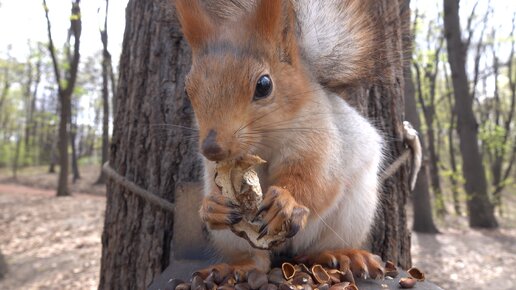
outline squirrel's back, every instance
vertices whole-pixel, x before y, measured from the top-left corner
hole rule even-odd
[[[295,10],[297,29],[297,36],[302,56],[313,75],[322,85],[329,87],[339,87],[349,85],[353,85],[362,80],[368,80],[376,77],[374,65],[376,59],[379,55],[378,51],[381,45],[378,41],[375,19],[371,12],[371,0],[290,0]],[[222,19],[229,20],[235,20],[252,11],[258,0],[228,0],[214,1],[204,0],[204,4],[210,13]]]

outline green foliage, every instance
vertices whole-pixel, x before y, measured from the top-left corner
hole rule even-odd
[[[15,146],[14,142],[7,141],[9,142],[0,142],[0,167],[8,167],[12,162],[15,150]]]
[[[506,134],[506,131],[504,127],[500,125],[496,125],[492,120],[488,120],[481,124],[479,130],[479,138],[482,142],[484,144],[484,148],[490,151],[497,151],[506,150],[508,144],[504,143],[504,139]]]
[[[70,16],[70,20],[74,21],[79,20],[81,19],[81,15],[79,14],[73,14]]]
[[[17,144],[19,144],[18,166],[21,170],[24,166],[47,165],[51,162],[53,153],[57,144],[57,132],[59,120],[58,112],[59,104],[55,82],[51,58],[44,44],[29,44],[33,51],[23,63],[11,57],[0,57],[0,93],[6,80],[9,88],[0,108],[0,168],[5,168],[4,171],[11,171],[14,163]],[[101,148],[101,117],[96,117],[92,121],[92,117],[101,112],[102,104],[100,96],[100,67],[101,53],[93,57],[85,58],[79,69],[78,79],[72,95],[74,119],[78,123],[76,129],[78,150],[80,157],[80,164],[99,163]],[[35,86],[37,64],[41,64],[41,81],[38,86],[34,110],[29,119]],[[27,85],[30,72],[32,80],[31,89],[27,91]],[[61,84],[66,87],[66,80]],[[30,63],[32,70],[28,69]],[[64,69],[69,65],[64,64]],[[8,73],[4,73],[6,68]]]

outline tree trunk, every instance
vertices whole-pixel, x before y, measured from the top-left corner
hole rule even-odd
[[[404,148],[402,122],[404,118],[404,74],[403,69],[404,65],[402,49],[407,43],[402,39],[411,37],[410,32],[402,29],[402,24],[406,21],[410,22],[409,0],[389,1],[383,0],[374,2],[374,11],[370,12],[379,20],[378,28],[385,40],[384,47],[378,49],[379,56],[376,64],[381,70],[382,79],[379,83],[365,85],[362,89],[353,94],[349,102],[371,120],[375,121],[376,127],[390,140],[401,140],[397,142],[386,141],[385,148],[386,156],[391,156],[385,162],[386,167],[390,164],[400,155]],[[403,166],[395,175],[387,179],[381,188],[382,194],[380,207],[371,234],[370,246],[372,251],[382,257],[382,259],[397,262],[400,266],[407,268],[411,266],[410,243],[410,231],[407,227],[407,217],[405,207],[409,195],[408,170]]]
[[[33,89],[29,92],[31,95],[30,100],[30,104],[28,108],[27,124],[26,128],[25,145],[25,156],[30,157],[29,161],[30,161],[32,165],[38,165],[39,149],[36,145],[37,132],[38,128],[38,118],[35,117],[37,107],[36,106],[38,94],[39,85],[41,81],[41,69],[42,63],[41,50],[38,46],[37,59],[35,69],[35,79],[33,85]]]
[[[454,134],[456,123],[456,109],[453,102],[452,95],[452,90],[449,79],[449,74],[447,71],[447,66],[444,66],[445,83],[447,94],[446,92],[446,97],[449,105],[450,111],[450,120],[447,137],[448,137],[448,151],[450,162],[451,171],[450,178],[451,188],[454,207],[455,214],[460,216],[462,214],[459,197],[459,187],[457,163],[456,158],[454,142]]]
[[[25,143],[24,149],[26,153],[26,157],[30,153],[29,150],[30,130],[32,123],[33,116],[32,111],[32,88],[31,90],[33,79],[33,67],[29,56],[27,63],[27,82],[25,85],[25,100],[24,104],[25,108],[25,124],[24,141],[24,145]]]
[[[200,180],[201,166],[197,151],[197,146],[191,138],[187,138],[184,132],[173,127],[165,134],[156,131],[156,124],[170,124],[188,127],[194,126],[190,104],[184,94],[184,85],[185,77],[190,68],[190,51],[180,32],[180,28],[168,0],[130,0],[126,12],[126,30],[120,64],[120,78],[116,99],[119,114],[116,113],[109,162],[117,172],[152,192],[173,202],[177,183]],[[107,181],[107,204],[104,229],[102,240],[103,246],[99,289],[145,289],[155,277],[165,269],[169,262],[172,235],[173,215],[152,206],[148,203],[112,181]]]
[[[81,178],[78,166],[78,152],[76,142],[77,130],[77,126],[76,122],[74,122],[72,115],[70,118],[70,122],[69,126],[70,130],[69,135],[70,139],[70,143],[72,151],[71,153],[72,161],[72,165],[73,183],[74,183],[79,179]]]
[[[180,31],[179,25],[168,0],[130,0],[126,12],[126,29],[120,65],[120,77],[116,96],[117,110],[109,160],[112,167],[119,173],[140,186],[170,201],[174,201],[176,185],[183,182],[200,180],[201,172],[197,146],[189,136],[193,132],[183,132],[179,126],[189,128],[193,126],[191,106],[184,94],[185,75],[190,69],[191,53]],[[173,216],[153,206],[112,181],[107,182],[107,203],[102,241],[103,246],[99,289],[144,289],[169,263]],[[376,12],[385,20],[385,37],[389,36],[388,48],[394,52],[390,59],[393,63],[384,70],[389,73],[384,83],[362,89],[356,96],[355,101],[362,104],[359,108],[377,122],[380,129],[392,139],[402,140],[403,101],[400,22],[398,12],[398,1],[388,5],[391,1],[384,0],[378,3]],[[407,173],[403,168],[383,186],[382,205],[372,237],[371,248],[385,259],[396,261],[404,267],[410,267],[410,234],[406,226],[405,204],[408,196]],[[387,142],[386,154],[398,157],[403,149],[403,142]],[[156,125],[171,124],[170,134],[155,134]],[[395,20],[387,19],[387,15],[395,15]]]
[[[70,195],[68,184],[68,150],[69,134],[67,126],[72,123],[70,122],[71,114],[71,97],[74,90],[80,58],[80,38],[82,30],[82,25],[80,7],[80,0],[73,0],[72,5],[70,19],[70,25],[68,37],[68,44],[70,44],[70,38],[74,37],[73,54],[71,53],[68,46],[67,57],[69,61],[69,67],[64,74],[65,78],[65,85],[62,81],[60,67],[56,53],[51,31],[51,25],[48,13],[49,9],[45,0],[43,0],[43,6],[47,22],[48,44],[48,49],[51,56],[55,78],[58,89],[59,100],[61,105],[61,109],[59,129],[59,159],[60,169],[57,192],[57,196],[65,196]]]
[[[493,197],[494,205],[499,211],[501,217],[503,213],[501,205],[501,191],[497,193],[496,189],[501,185],[502,181],[502,168],[505,155],[506,151],[506,143],[504,142],[492,150],[494,160],[491,161],[492,185],[495,190],[493,193]],[[500,121],[502,113],[501,108],[498,84],[499,68],[499,62],[493,47],[493,63],[494,85],[494,120],[494,125],[497,130],[501,126]],[[512,59],[511,57],[508,61],[509,66],[511,65]],[[509,79],[513,76],[509,75]],[[508,71],[511,71],[510,66]],[[508,128],[510,133],[510,126],[509,128]]]
[[[51,161],[49,165],[48,173],[52,174],[55,173],[55,169],[56,159],[57,159],[55,155],[54,149],[52,149],[51,156]]]
[[[101,168],[104,163],[108,161],[109,131],[109,91],[108,87],[109,81],[108,72],[110,68],[111,64],[111,56],[108,50],[108,41],[107,24],[108,14],[109,0],[106,0],[106,6],[104,24],[104,29],[100,31],[101,39],[103,46],[102,73],[102,83],[103,81],[102,90],[103,111],[102,134],[102,139]],[[101,184],[105,183],[105,173],[101,170],[100,174],[96,182],[97,184]]]
[[[378,63],[383,69],[383,81],[370,87],[367,95],[363,95],[367,100],[367,114],[371,120],[375,120],[378,128],[392,140],[403,140],[402,122],[404,118],[404,96],[403,49],[409,49],[404,46],[403,40],[411,34],[402,28],[403,23],[410,22],[410,0],[383,0],[375,2],[375,12],[382,23],[378,25],[382,28],[385,41],[385,58],[379,57]],[[372,233],[371,243],[373,252],[381,256],[383,260],[392,260],[404,268],[411,267],[410,240],[410,232],[407,226],[407,219],[405,207],[409,193],[408,179],[409,175],[406,168],[402,167],[395,175],[387,179],[382,188],[381,208],[379,210]],[[400,155],[404,148],[403,142],[386,142],[386,155],[395,158]],[[386,164],[392,163],[393,159],[389,159]]]
[[[471,227],[489,228],[495,228],[499,226],[494,215],[494,211],[487,192],[487,183],[478,143],[478,126],[472,109],[473,101],[468,88],[468,79],[466,74],[465,63],[466,59],[461,38],[458,1],[456,0],[444,0],[444,19],[445,33],[447,41],[448,57],[452,73],[452,77],[455,99],[455,106],[458,120],[457,127],[459,136],[461,153],[463,162],[463,176],[465,180],[465,190],[468,196],[467,203],[469,219],[469,223]]]
[[[71,95],[66,95],[62,92],[60,92],[59,95],[61,107],[60,112],[60,117],[58,139],[59,165],[60,167],[58,181],[57,196],[67,196],[71,194],[68,187],[69,157],[68,151],[69,133],[67,128],[69,121],[69,117],[71,113]]]
[[[456,118],[456,114],[452,108],[450,119],[450,127],[448,131],[448,149],[450,161],[451,169],[450,179],[452,194],[453,201],[455,214],[462,215],[460,204],[459,195],[459,187],[457,177],[456,175],[458,171],[457,168],[457,163],[455,154],[455,150],[453,140],[453,132],[455,128]]]
[[[10,88],[11,84],[10,79],[10,73],[9,66],[5,66],[4,69],[4,79],[3,86],[2,90],[0,94],[0,107],[3,107],[3,105],[9,93]]]
[[[106,162],[108,158],[109,142],[109,102],[108,79],[108,75],[107,68],[108,70],[107,64],[108,65],[106,56],[104,57],[102,65],[102,70],[103,86],[102,91],[103,111],[102,134],[102,142],[101,163],[101,167]],[[101,169],[101,172],[96,182],[97,184],[101,184],[105,183],[106,178],[104,173]]]
[[[438,168],[439,158],[437,152],[436,145],[435,134],[433,126],[434,126],[434,117],[432,116],[427,122],[428,149],[430,160],[430,177],[431,181],[432,189],[434,193],[435,199],[436,210],[438,217],[443,217],[446,213],[443,194],[441,187],[439,173],[439,166]]]
[[[59,136],[55,136],[55,134],[54,132],[51,132],[50,135],[54,135],[54,136],[50,137],[51,141],[50,146],[50,162],[48,172],[52,174],[56,172],[55,170],[55,166],[58,160],[57,154],[56,153],[57,149],[59,142],[56,142],[56,138],[58,141]],[[58,115],[60,114],[60,110],[59,109],[56,115]]]
[[[422,167],[418,175],[415,187],[412,193],[413,215],[413,225],[412,229],[417,232],[428,233],[438,233],[438,230],[434,223],[432,215],[432,206],[429,189],[428,178],[428,166],[424,161]],[[410,22],[406,19],[402,19],[403,45],[404,49],[403,51],[405,63],[403,67],[405,84],[404,90],[405,100],[405,108],[406,120],[411,123],[415,130],[421,133],[421,122],[419,116],[415,95],[415,89],[411,71],[413,37],[410,27]],[[420,134],[419,136],[422,147],[424,151],[424,137]],[[410,11],[402,17],[410,18]],[[408,6],[410,1],[406,1]]]
[[[15,148],[15,153],[13,163],[12,172],[13,176],[13,180],[17,181],[17,173],[19,165],[20,154],[21,144],[22,143],[21,136],[19,135],[15,138],[17,138]]]
[[[111,86],[111,90],[112,98],[111,97],[112,103],[112,111],[113,119],[116,114],[117,110],[116,97],[116,83],[115,72],[114,72],[112,60],[111,56],[110,54],[108,62],[109,66],[109,73]]]
[[[8,271],[7,262],[6,264],[5,259],[0,249],[0,280],[2,280],[6,275]]]
[[[515,160],[516,149],[516,145],[510,138],[514,129],[512,125],[516,111],[516,84],[514,72],[515,39],[514,36],[516,28],[516,17],[513,15],[512,24],[512,28],[510,36],[511,40],[511,51],[508,58],[507,65],[507,77],[509,81],[510,97],[510,105],[509,110],[505,117],[504,126],[505,132],[503,138],[503,143],[499,146],[501,147],[497,152],[495,162],[492,166],[493,174],[493,198],[501,216],[503,213],[502,208],[502,192],[508,183],[507,180],[510,176],[511,171]],[[494,48],[493,49],[493,57],[495,60],[494,66],[495,70],[495,98],[497,102],[496,113],[496,125],[498,125],[501,113],[500,102],[498,96],[498,66],[499,66]],[[512,141],[512,150],[509,149],[509,145]],[[504,160],[506,164],[503,170]]]
[[[431,95],[429,104],[427,104],[423,95],[423,82],[419,65],[414,63],[416,73],[417,93],[419,101],[423,111],[424,120],[426,125],[426,134],[428,138],[428,143],[427,147],[424,147],[428,153],[429,166],[426,161],[425,168],[426,173],[430,178],[430,182],[435,198],[435,203],[438,216],[442,217],[445,213],[444,208],[444,202],[440,183],[438,163],[438,157],[435,146],[435,135],[433,127],[434,125],[435,107],[435,103],[433,99],[433,95]],[[420,135],[420,140],[423,140],[423,135]],[[434,85],[431,80],[430,86]],[[417,109],[416,104],[413,108]],[[423,146],[425,142],[421,142]],[[435,91],[434,87],[433,91]]]

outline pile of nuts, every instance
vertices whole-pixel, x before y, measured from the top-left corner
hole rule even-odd
[[[168,284],[166,289],[185,290],[297,290],[358,290],[353,275],[350,270],[343,272],[337,269],[327,268],[317,264],[309,267],[304,264],[293,264],[286,262],[279,268],[273,268],[267,274],[258,270],[253,270],[245,274],[237,273],[222,278],[216,270],[212,272],[206,277],[202,277],[199,273],[194,273],[189,283],[178,279],[171,279]],[[411,268],[408,272],[411,277],[401,278],[399,283],[401,288],[413,288],[417,281],[424,281],[424,274],[416,268]],[[387,262],[385,266],[385,277],[392,279],[398,276],[398,271],[395,265],[391,262]]]
[[[294,265],[286,262],[282,264],[281,268],[274,268],[267,274],[258,270],[253,270],[244,275],[238,273],[221,278],[215,270],[211,274],[203,279],[199,274],[194,274],[190,282],[186,283],[177,279],[170,281],[169,285],[175,286],[175,290],[245,290],[257,289],[262,290],[305,290],[320,289],[318,290],[358,289],[354,284],[354,278],[350,271],[344,273],[336,269],[329,269],[325,268],[320,265],[315,265],[310,268],[303,264]]]

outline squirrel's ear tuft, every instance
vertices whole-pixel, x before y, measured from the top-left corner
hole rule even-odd
[[[283,11],[283,7],[282,0],[262,0],[258,2],[252,22],[258,35],[268,42],[273,43],[277,41],[282,29],[283,24],[282,17]]]
[[[211,18],[199,2],[199,0],[171,0],[175,4],[177,13],[182,29],[184,35],[191,47],[194,54],[204,46],[208,38],[214,33],[215,27]]]
[[[271,44],[272,47],[281,47],[281,59],[289,62],[293,61],[293,58],[296,58],[297,50],[294,19],[294,9],[290,0],[261,0],[258,3],[253,16],[251,19],[251,24],[254,28],[254,31],[264,40]]]

